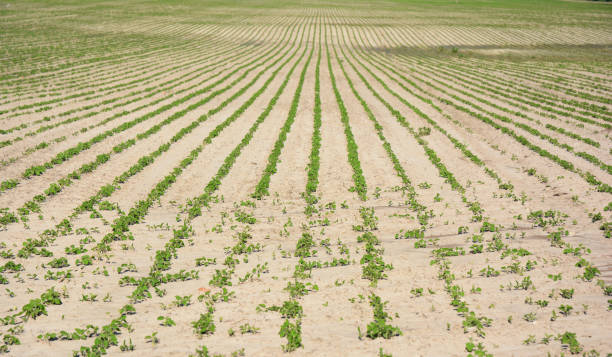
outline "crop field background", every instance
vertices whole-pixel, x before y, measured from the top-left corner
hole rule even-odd
[[[283,355],[348,356],[558,356],[563,355],[610,356],[612,348],[612,3],[591,1],[463,0],[343,1],[169,1],[22,1],[0,1],[0,354],[15,356],[97,356],[101,355],[164,356],[272,356]]]

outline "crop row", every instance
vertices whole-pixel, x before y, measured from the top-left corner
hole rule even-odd
[[[612,120],[605,106],[601,106],[575,100],[568,100],[561,97],[554,97],[553,94],[546,94],[534,91],[526,85],[521,84],[507,83],[501,81],[485,73],[476,72],[470,72],[469,78],[482,78],[486,80],[493,88],[498,89],[505,88],[505,93],[512,93],[530,99],[530,103],[536,103],[545,104],[550,108],[557,106],[564,111],[572,113],[575,112],[582,115],[603,120],[609,122]],[[577,117],[578,120],[584,121],[585,117]],[[448,75],[452,75],[451,73],[444,71],[442,72]],[[510,91],[505,87],[511,88],[513,89]],[[521,88],[515,88],[518,84]],[[504,87],[499,87],[499,85],[504,85]],[[465,74],[464,71],[459,73]],[[476,77],[476,73],[478,73],[478,77]],[[492,85],[494,83],[498,85]],[[558,103],[563,103],[563,105]]]
[[[287,83],[297,65],[306,52],[305,50],[289,71],[283,83],[266,109],[254,124],[234,151],[229,154],[216,176],[212,178],[206,187],[205,192],[209,195],[213,193],[220,183],[220,181],[227,173],[243,147],[247,144],[260,123],[267,117]],[[196,333],[202,335],[214,333],[215,329],[212,320],[212,314],[214,310],[209,302],[207,314],[201,314],[200,319],[193,323]],[[160,279],[149,279],[145,278],[141,280],[131,297],[137,301],[147,298],[149,286],[156,287],[155,283]],[[201,214],[200,207],[205,204],[208,205],[211,200],[203,200],[203,195],[189,200],[191,207],[185,218],[186,223],[190,221]],[[215,279],[211,280],[211,285],[222,287],[227,285],[231,285],[230,279],[233,269],[221,271],[217,269],[217,275],[222,276],[221,280]],[[281,65],[273,74],[263,87],[245,104],[250,105],[265,89],[282,67]],[[86,353],[99,350],[99,346],[95,343],[92,347],[86,347],[81,351]],[[171,252],[166,254],[156,254],[156,257],[166,257],[170,258],[176,255]],[[236,117],[245,111],[246,107],[244,105],[234,113]],[[162,260],[159,264],[167,269],[169,264]],[[286,60],[285,65],[297,52],[297,48],[293,55]],[[238,244],[243,244],[247,241],[239,239]],[[111,345],[103,345],[102,348],[107,348]],[[205,140],[212,140],[210,136]],[[181,242],[179,247],[185,244]]]
[[[321,107],[320,86],[320,74],[321,52],[321,33],[319,30],[319,37],[317,55],[317,59],[315,71],[314,97],[313,120],[313,132],[311,142],[311,150],[307,167],[308,172],[307,177],[307,182],[305,190],[306,199],[310,206],[316,202],[315,193],[317,191],[319,182],[320,155],[321,143],[321,127],[322,123],[321,119],[322,113]]]
[[[288,114],[285,122],[281,129],[277,140],[272,151],[268,157],[268,163],[260,180],[256,186],[252,196],[253,198],[260,199],[264,196],[268,196],[269,194],[268,187],[269,189],[270,178],[276,171],[276,166],[288,134],[295,119],[297,112],[305,77],[306,72],[310,63],[314,50],[313,46],[300,75],[298,85],[294,94]]]
[[[113,229],[120,234],[111,236],[106,240],[113,240],[120,239],[124,236],[120,233],[127,230],[128,226],[139,222],[146,214],[149,208],[158,197],[175,181],[177,176],[183,172],[184,168],[191,164],[203,149],[204,145],[210,144],[221,132],[225,128],[237,119],[254,102],[256,98],[262,94],[283,66],[295,56],[295,51],[270,76],[262,86],[244,103],[226,119],[218,125],[205,137],[200,145],[192,151],[188,157],[181,161],[181,165],[174,170],[174,173],[166,177],[166,181],[163,191],[156,190],[156,194],[150,193],[148,199],[134,206],[127,215],[120,218],[117,222],[117,229]],[[231,97],[226,100],[220,105],[199,118],[199,120],[189,131],[193,130],[197,124],[206,120],[211,116],[219,112],[253,85],[262,74],[282,60],[283,57],[279,57],[256,76],[252,81]],[[106,195],[101,190],[100,194],[93,197],[80,206],[80,210],[91,210],[95,202],[96,202]],[[129,170],[117,178],[115,182],[124,182],[135,170]],[[198,215],[201,206],[193,206],[190,210],[192,218]],[[176,142],[188,132],[182,132],[176,135],[171,142]],[[163,145],[164,151],[168,150],[170,143]],[[138,172],[143,168],[137,168]],[[144,160],[145,163],[150,160]]]
[[[608,114],[605,106],[598,106],[585,102],[580,102],[576,100],[568,100],[561,97],[557,97],[552,93],[546,93],[534,91],[526,85],[519,82],[515,83],[510,83],[504,82],[487,73],[472,69],[461,67],[454,62],[445,65],[438,61],[424,61],[423,64],[427,63],[427,67],[431,68],[434,66],[440,67],[441,66],[447,67],[447,69],[441,69],[443,74],[456,78],[456,75],[465,75],[468,79],[480,81],[486,80],[487,85],[496,90],[505,89],[504,93],[511,93],[517,96],[529,99],[529,103],[534,103],[545,104],[549,107],[557,106],[567,112],[575,112],[589,117],[602,119],[609,122]],[[516,76],[516,73],[511,74]]]
[[[359,156],[357,150],[358,148],[350,127],[349,119],[347,111],[336,82],[331,63],[331,59],[328,42],[326,41],[326,45],[327,61],[330,78],[335,97],[339,108],[342,123],[344,127],[344,131],[347,142],[347,146],[348,160],[353,170],[353,178],[354,186],[349,190],[357,192],[360,199],[365,201],[367,196],[367,187],[359,159]],[[325,36],[327,39],[327,29],[326,27]]]
[[[149,98],[161,92],[167,91],[178,86],[199,78],[204,74],[208,73],[219,67],[224,65],[226,61],[219,61],[203,67],[201,69],[213,66],[207,70],[196,74],[190,78],[180,81],[177,81],[183,77],[175,79],[177,82],[169,81],[173,84],[168,87],[161,87],[157,89],[154,87],[147,88],[142,92],[148,92],[146,95],[118,103],[110,107],[103,109],[102,112],[109,111],[139,101],[139,100]],[[168,95],[137,107],[130,110],[124,110],[105,119],[93,125],[89,126],[89,129],[107,124],[109,122],[139,111],[150,106],[153,106],[165,100],[194,88],[212,79],[221,73],[203,79],[198,82],[176,91]],[[27,133],[26,136],[33,136],[37,134],[59,126],[97,115],[99,112],[91,112],[83,116],[70,118],[55,124],[40,127],[34,132]],[[48,147],[50,142],[41,142],[34,147],[27,149],[23,156],[29,155],[38,150]],[[0,144],[5,146],[22,138],[17,138]],[[234,59],[236,60],[247,55],[246,51],[241,55],[237,55]],[[79,134],[85,131],[82,129],[74,134]],[[6,160],[10,162],[17,159],[16,158]],[[192,74],[200,69],[188,73]],[[50,143],[58,141],[57,139]],[[60,116],[64,114],[60,112]],[[230,48],[229,52],[233,51]]]
[[[538,130],[529,126],[529,125],[515,121],[505,116],[489,111],[478,105],[452,94],[447,91],[428,82],[424,82],[450,97],[456,100],[472,107],[477,110],[486,114],[503,122],[511,124],[530,133],[531,134],[549,142],[553,145],[564,149],[569,152],[594,164],[610,174],[612,174],[612,166],[605,164],[592,155],[585,152],[575,152],[575,149],[571,146],[564,143],[560,143],[557,139],[542,133]],[[467,94],[464,91],[459,91],[463,94]]]
[[[476,96],[468,92],[458,89],[452,88],[463,95],[470,97],[495,108],[503,111],[510,114],[515,115],[533,122],[535,121],[526,115],[522,113],[517,111],[513,111],[501,106],[499,106],[489,101],[482,98]],[[570,132],[566,130],[560,129],[562,130],[555,130],[555,131],[572,138],[583,141],[589,144],[594,146],[599,147],[599,143],[597,143],[590,139],[583,138],[576,134]],[[479,110],[487,112],[490,115],[498,117],[503,118],[503,120],[510,120],[509,118],[487,111],[478,106]],[[554,144],[560,145],[556,139],[542,136],[543,135],[534,134],[540,136]],[[471,88],[472,91],[479,93],[484,95],[485,93],[479,90]],[[551,129],[550,124],[546,124],[546,128]],[[440,84],[444,84],[438,80],[432,79]],[[469,103],[462,99],[458,99],[465,103]],[[470,103],[472,106],[477,107],[475,104]],[[525,126],[523,123],[519,125]],[[464,85],[463,82],[459,84]],[[427,76],[430,78],[432,76]],[[592,123],[599,124],[594,122]],[[573,148],[570,150],[573,151]]]
[[[72,117],[64,120],[58,123],[42,126],[33,131],[27,133],[22,137],[17,137],[13,139],[1,142],[0,146],[7,146],[19,141],[23,140],[24,137],[32,137],[48,130],[56,128],[62,125],[69,124],[89,117],[134,103],[140,100],[149,98],[159,93],[170,90],[198,78],[204,74],[208,73],[223,65],[225,61],[221,61],[203,67],[173,80],[161,84],[157,87],[150,87],[143,90],[133,92],[126,96],[116,98],[98,103],[102,105],[110,104],[118,100],[132,96],[132,94],[147,93],[147,94],[118,103],[103,109],[99,112],[90,112],[84,115]],[[153,106],[165,100],[194,88],[215,77],[209,77],[201,80],[198,83],[192,84],[189,87],[183,88],[163,97],[130,110],[124,110],[95,124],[77,131],[75,134],[80,134],[90,129],[104,125],[111,121],[138,111],[143,109],[149,106]],[[36,150],[48,147],[49,143],[42,142],[36,146],[27,150],[26,153],[30,154]],[[213,67],[187,79],[180,80],[187,76],[211,66]],[[78,111],[74,109],[59,114],[60,117]],[[35,123],[46,122],[51,120],[50,116],[36,121]],[[88,110],[94,108],[99,105],[88,105],[81,108]],[[167,87],[162,87],[167,84],[172,84]],[[238,55],[235,59],[242,57]],[[231,53],[232,49],[227,51]]]
[[[136,141],[146,138],[160,130],[163,125],[166,125],[183,116],[188,112],[208,102],[231,88],[247,76],[247,74],[258,66],[253,66],[228,85],[221,89],[217,90],[210,95],[189,106],[188,108],[175,113],[167,118],[160,124],[158,124],[145,132],[136,136],[136,139],[131,139],[115,146],[112,151],[104,156],[107,161],[112,153],[119,153],[129,147],[134,145]],[[125,123],[114,129],[118,130],[124,128],[128,125],[132,126],[139,122],[143,121],[168,109],[170,105],[177,105],[181,102],[210,90],[215,86],[222,83],[228,78],[240,70],[259,61],[275,49],[279,45],[246,64],[238,67],[228,74],[214,83],[189,95],[168,105],[148,114],[132,121]],[[70,175],[63,181],[56,184],[53,190],[53,194],[59,193],[63,187],[69,185],[71,179],[77,179],[80,175],[81,171],[86,172],[90,172],[102,163],[97,160],[95,167],[87,166],[91,164],[84,164],[85,170],[80,170]],[[114,131],[110,130],[101,134],[88,142],[70,150],[66,155],[61,157],[66,161],[69,158],[88,148],[94,140],[100,141],[106,135],[114,134]],[[27,177],[34,175],[38,176],[42,174],[47,166],[36,166],[27,170],[23,175]],[[44,195],[35,200],[40,202],[44,201]],[[52,161],[47,163],[50,168],[54,162]],[[262,63],[269,61],[272,57],[270,57]]]
[[[115,240],[133,239],[128,227],[140,221],[146,214],[152,203],[161,197],[187,166],[191,164],[202,150],[204,145],[210,143],[220,132],[224,128],[237,119],[254,101],[258,96],[262,94],[283,66],[290,61],[297,52],[297,49],[270,77],[262,87],[245,103],[227,119],[216,127],[204,140],[202,144],[192,151],[188,157],[181,161],[180,165],[173,170],[153,188],[145,200],[140,201],[125,215],[120,212],[120,216],[111,227],[113,232],[106,235],[96,247],[97,251],[106,252],[110,250],[109,244]],[[173,279],[150,275],[150,277],[143,278],[138,282],[130,282],[137,286],[130,298],[135,302],[142,301],[145,297],[150,297],[149,288],[154,287],[158,291],[157,286]],[[156,256],[156,266],[161,267],[167,267],[167,259],[171,254],[158,254]],[[192,207],[189,211],[189,220],[200,214],[195,214],[196,209]],[[226,101],[220,106],[210,111],[218,112],[230,102]],[[171,241],[165,248],[178,248]],[[113,191],[112,186],[103,193],[107,196]],[[284,81],[285,85],[292,74],[291,70]],[[152,269],[152,273],[168,269]],[[208,113],[203,120],[215,113]],[[211,183],[220,178],[212,178]],[[171,144],[164,144],[165,148]],[[275,61],[281,61],[281,57]],[[181,138],[175,137],[175,141]],[[273,106],[271,102],[269,109]],[[183,131],[182,135],[187,134]],[[105,348],[110,347],[106,344]]]
[[[156,77],[162,76],[167,77],[180,70],[205,61],[213,57],[218,58],[218,57],[231,52],[226,49],[230,46],[234,51],[241,46],[231,46],[226,43],[210,43],[206,47],[190,50],[194,52],[192,57],[199,54],[204,49],[206,53],[215,52],[215,55],[210,55],[206,57],[197,59],[190,58],[187,61],[188,52],[182,51],[179,63],[173,66],[151,74],[150,73],[154,70],[149,63],[145,68],[136,68],[130,71],[119,73],[108,78],[108,83],[116,83],[116,77],[121,78],[121,83],[103,87],[104,83],[100,83],[98,78],[95,78],[96,84],[101,87],[91,92],[91,83],[81,83],[84,81],[79,81],[83,89],[89,90],[84,94],[71,94],[66,97],[23,105],[12,109],[11,111],[19,110],[23,110],[31,108],[45,106],[45,110],[52,109],[48,104],[59,103],[68,99],[73,99],[84,95],[95,94],[81,99],[81,101],[87,101],[102,97],[107,96],[120,90],[124,91],[133,88],[158,80]],[[163,64],[155,63],[157,69],[167,66]],[[136,74],[132,76],[126,74],[134,70]],[[142,74],[145,70],[148,75],[142,78]],[[77,112],[77,109],[72,109],[69,113]],[[167,58],[166,61],[173,61],[173,58]],[[138,78],[128,81],[131,77],[138,77]],[[64,86],[63,91],[67,90]],[[113,98],[117,100],[122,98]],[[88,108],[92,106],[85,106]]]
[[[489,101],[465,91],[454,88],[455,90],[464,95],[472,98],[494,108],[519,117],[526,119],[530,121],[540,123],[526,115],[520,111],[514,111],[502,106],[497,105]],[[574,139],[580,140],[592,146],[599,147],[599,143],[587,138],[584,138],[567,130],[560,129],[562,130],[555,130],[555,131]],[[476,93],[489,96],[496,99],[496,96],[478,89],[472,87],[470,90]],[[605,127],[608,125],[597,122],[588,119],[580,118],[580,121]],[[452,81],[466,87],[465,83],[472,83],[475,87],[480,85],[470,82],[466,80],[460,82],[455,80]],[[520,105],[515,105],[524,110],[529,110]],[[545,127],[550,129],[548,123]],[[511,104],[516,104],[509,101],[507,102]],[[554,115],[553,118],[557,119]]]
[[[542,156],[550,159],[556,162],[563,167],[571,171],[579,173],[586,181],[593,185],[597,186],[599,191],[605,192],[609,191],[609,186],[606,184],[598,180],[591,174],[587,172],[585,173],[579,172],[572,164],[545,150],[536,145],[533,144],[523,137],[518,135],[513,131],[494,122],[492,120],[461,106],[454,103],[445,98],[437,97],[437,99],[444,103],[448,104],[477,118],[485,122],[499,130],[513,137],[522,144],[528,147]],[[411,84],[414,88],[424,92],[427,95],[429,95],[422,86],[417,85],[411,81],[407,81],[407,83]]]
[[[150,60],[140,61],[128,67],[122,66],[101,72],[102,76],[94,70],[82,70],[79,76],[63,76],[62,80],[54,82],[55,89],[52,92],[49,88],[46,93],[35,95],[25,96],[22,91],[20,101],[52,98],[53,102],[46,102],[48,99],[42,102],[35,102],[22,106],[18,106],[8,110],[10,111],[21,110],[55,103],[69,98],[64,96],[70,91],[93,89],[96,93],[103,92],[124,87],[161,76],[171,74],[180,67],[178,65],[168,68],[170,71],[164,73],[157,71],[167,63],[158,57],[154,57]],[[188,51],[180,47],[177,49],[183,54],[182,58],[164,55],[162,58],[166,58],[171,61],[181,61],[186,67],[195,64],[193,56],[200,54],[202,50],[211,49],[223,44],[220,42],[212,42],[203,46],[199,46]],[[1,103],[4,105],[11,103],[11,101]],[[122,83],[116,83],[119,78]]]
[[[570,77],[564,80],[566,86],[561,85],[560,78],[558,71],[556,72],[555,76],[550,76],[542,73],[541,68],[535,69],[531,68],[522,73],[521,69],[525,66],[515,66],[518,68],[512,68],[502,63],[497,63],[497,69],[512,76],[526,80],[530,80],[537,79],[542,80],[542,86],[545,88],[552,89],[562,93],[562,94],[571,96],[585,100],[599,102],[605,104],[610,104],[610,100],[608,98],[584,91],[579,91],[571,87],[576,85],[579,83],[588,87],[587,89],[604,89],[608,91],[610,90],[605,87],[591,83],[596,78],[590,77],[588,82],[581,82],[577,80],[578,73],[572,73]],[[482,62],[478,64],[482,67]],[[483,68],[489,68],[487,66]]]
[[[449,61],[442,62],[433,60],[429,58],[421,57],[418,61],[420,66],[428,62],[432,63],[436,63],[436,71],[437,73],[441,66],[451,67],[458,61],[453,61],[449,63]],[[487,81],[478,80],[481,83],[488,83],[495,82],[510,86],[512,85],[505,82],[501,83],[495,78],[487,78]],[[460,73],[463,80],[466,74],[463,72]],[[508,90],[500,92],[503,96]],[[570,105],[576,104],[569,101]],[[533,104],[540,105],[534,102],[529,103]],[[552,109],[553,111],[555,110],[549,107],[545,107],[548,109]],[[599,117],[599,114],[595,114],[596,117]],[[412,60],[414,58],[406,58]],[[478,62],[478,66],[482,63]],[[601,107],[596,111],[600,111]],[[573,109],[568,109],[573,112]],[[389,34],[386,31],[385,34]],[[533,94],[530,91],[529,94]],[[568,114],[567,112],[562,114]],[[403,56],[398,56],[401,57],[407,57]],[[521,94],[525,91],[523,90]],[[586,114],[591,115],[592,114]]]
[[[384,149],[393,165],[397,175],[401,180],[403,185],[403,189],[408,195],[408,203],[411,209],[418,215],[422,231],[426,228],[428,220],[431,217],[425,212],[425,206],[418,202],[416,198],[416,192],[410,180],[390,144],[385,137],[383,132],[383,128],[374,115],[366,102],[356,90],[352,81],[348,75],[343,65],[338,56],[336,48],[334,48],[335,57],[345,78],[346,79],[351,90],[360,103],[369,118],[374,123],[374,128],[381,142]],[[355,71],[355,68],[352,63],[348,62],[352,67]],[[344,54],[344,50],[342,50],[343,56]]]

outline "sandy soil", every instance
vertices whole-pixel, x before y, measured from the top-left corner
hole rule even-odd
[[[0,141],[24,138],[0,148],[0,274],[0,352],[10,356],[70,355],[231,356],[462,356],[609,355],[612,351],[611,305],[612,249],[603,227],[611,224],[610,184],[611,149],[610,66],[602,61],[612,43],[611,18],[605,7],[564,1],[555,3],[554,17],[537,4],[500,4],[496,10],[452,1],[433,4],[314,1],[252,8],[244,4],[126,3],[120,12],[98,10],[107,4],[10,4],[0,28],[16,53],[1,50],[0,129],[31,123],[29,128],[0,135]],[[32,165],[44,165],[59,153],[149,112],[153,116],[26,180],[21,174]],[[307,194],[317,104],[322,112],[315,192]],[[112,152],[109,160],[54,193],[48,189],[100,154]],[[40,126],[65,119],[58,113],[76,109],[70,117],[97,111],[101,113],[34,135],[24,135]],[[111,99],[129,100],[135,90],[159,86],[159,93],[108,111]],[[142,78],[141,84],[97,92],[99,98],[69,97],[90,81],[92,90],[124,84]],[[10,110],[39,101],[48,92],[62,100],[43,110]],[[137,136],[174,115],[180,117],[146,139]],[[550,136],[549,141],[499,119],[500,115]],[[270,195],[253,199],[258,183],[268,174]],[[160,108],[227,77],[224,81],[159,113]],[[277,143],[282,143],[275,168],[265,171]],[[116,154],[112,147],[134,137],[136,144]],[[548,110],[534,104],[534,93],[547,97]],[[67,139],[29,153],[28,148],[63,137]],[[286,136],[280,135],[286,120],[295,119]],[[352,188],[364,181],[365,200]],[[99,123],[123,110],[129,112],[106,124]],[[564,129],[568,136],[545,127],[548,123]],[[580,123],[579,116],[594,119],[598,124]],[[51,122],[33,123],[47,115],[55,115]],[[88,199],[92,207],[74,213]],[[297,315],[280,307],[296,306]],[[172,140],[187,127],[191,132]],[[146,161],[161,146],[163,152]],[[595,140],[594,147],[579,138]]]

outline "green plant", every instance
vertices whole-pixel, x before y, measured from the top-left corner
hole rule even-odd
[[[465,350],[469,353],[467,357],[475,357],[473,356],[482,357],[492,357],[492,354],[489,354],[482,343],[474,344],[474,342],[470,340],[470,341],[466,343],[465,348]],[[473,352],[474,354],[471,353]]]
[[[60,293],[55,291],[53,287],[52,287],[42,294],[41,295],[41,302],[46,305],[61,305],[62,303],[61,299],[60,298]]]
[[[587,281],[592,281],[595,277],[600,275],[600,271],[598,268],[591,266],[586,266],[583,274],[582,278]]]
[[[159,323],[163,326],[169,327],[171,326],[175,326],[176,324],[170,317],[160,316],[158,316],[157,320],[162,322]]]
[[[492,320],[484,316],[477,316],[474,311],[470,311],[464,315],[464,320],[462,324],[464,328],[464,332],[468,332],[470,328],[473,328],[479,336],[484,337],[485,333],[484,332],[484,327],[487,327],[491,325]],[[460,306],[459,310],[467,312],[467,308],[463,307],[462,309]]]
[[[536,342],[535,335],[529,335],[528,338],[523,341],[523,344],[528,345],[537,343]]]
[[[201,258],[196,258],[196,266],[203,266],[205,267],[211,265],[215,265],[216,263],[216,258],[212,258],[200,257]]]
[[[301,237],[298,241],[296,245],[296,249],[294,255],[296,257],[309,257],[312,255],[316,254],[316,251],[312,251],[310,250],[315,244],[311,234],[304,232]]]
[[[123,340],[123,342],[120,346],[120,349],[122,352],[133,351],[135,350],[135,346],[130,337],[129,343],[126,342],[126,340]]]
[[[563,298],[568,299],[572,299],[574,293],[574,289],[561,289],[560,292],[560,294]]]
[[[556,339],[560,341],[562,345],[569,347],[570,353],[572,354],[576,354],[580,353],[583,349],[583,348],[578,341],[575,333],[567,332],[558,335]]]
[[[212,279],[209,282],[210,285],[220,287],[226,286],[230,286],[232,285],[231,278],[232,271],[229,271],[225,269],[222,270],[216,269]]]
[[[213,315],[214,309],[209,306],[207,314],[200,314],[200,318],[192,323],[192,325],[197,335],[206,335],[211,334],[215,332],[215,325],[213,319]]]
[[[524,320],[528,322],[533,322],[535,321],[537,317],[536,314],[532,312],[532,313],[525,314],[523,317]]]
[[[301,321],[298,319],[295,323],[291,323],[289,320],[285,320],[279,331],[279,336],[282,338],[287,338],[287,344],[282,346],[284,352],[290,352],[295,350],[300,347],[303,347],[302,343],[301,332]]]
[[[242,334],[254,334],[258,333],[260,329],[251,325],[247,323],[240,326],[241,335]]]
[[[313,291],[318,291],[319,288],[316,284],[308,283],[305,284],[298,281],[293,282],[295,283],[289,282],[288,281],[287,287],[284,289],[289,292],[290,296],[293,298],[306,295],[308,292]]]
[[[368,323],[366,335],[369,338],[374,339],[381,337],[388,339],[394,336],[403,335],[399,328],[386,324],[387,320],[391,320],[390,315],[383,310],[387,302],[383,303],[380,297],[373,294],[369,295],[370,305],[373,309],[374,321]]]
[[[208,357],[210,356],[208,350],[209,349],[205,346],[201,346],[195,350],[195,355],[188,355],[191,357]]]
[[[378,218],[375,214],[374,208],[368,207],[363,207],[363,206],[359,208],[359,213],[362,220],[362,224],[353,226],[353,230],[360,232],[364,232],[376,230],[378,229]]]
[[[151,343],[154,345],[158,344],[160,341],[158,337],[157,336],[157,332],[153,332],[149,335],[145,336],[145,340],[147,343]]]
[[[47,315],[47,310],[41,299],[31,299],[30,302],[23,306],[20,315],[26,322],[30,318],[35,319],[41,315]]]
[[[297,300],[288,300],[284,301],[282,306],[273,306],[266,308],[263,304],[258,307],[260,308],[264,308],[269,311],[276,311],[280,312],[283,318],[300,318],[303,314],[303,309]]]
[[[353,170],[353,176],[354,185],[349,190],[357,193],[360,199],[364,201],[366,200],[367,187],[359,159],[356,142],[350,126],[348,113],[345,105],[337,85],[331,63],[331,59],[329,55],[329,49],[326,43],[328,69],[332,87],[340,113],[341,120],[344,127],[344,132],[347,144],[348,160]]]
[[[56,268],[56,269],[70,266],[66,258],[64,257],[60,257],[62,258],[56,258],[49,262],[49,266],[52,268]]]
[[[174,304],[178,307],[183,307],[191,305],[191,299],[192,295],[187,295],[185,296],[175,296],[175,300]]]
[[[500,275],[500,272],[489,266],[486,266],[488,267],[482,269],[480,272],[481,275],[487,277],[495,277]]]
[[[570,305],[560,305],[559,308],[560,313],[567,317],[571,312],[571,310],[574,308]]]
[[[546,300],[538,300],[537,299],[536,304],[543,308],[547,306],[549,302]]]
[[[268,189],[271,175],[277,171],[276,167],[283,147],[289,132],[297,114],[298,107],[307,69],[312,57],[314,50],[314,46],[313,46],[301,72],[298,83],[289,111],[287,118],[278,136],[278,138],[274,145],[274,147],[268,158],[268,163],[265,169],[262,177],[256,186],[255,191],[251,196],[260,200],[265,195],[269,195]]]
[[[410,290],[411,294],[415,296],[415,297],[419,297],[423,295],[423,288],[414,288]]]
[[[554,335],[549,334],[545,334],[545,337],[542,338],[540,343],[545,344],[546,344],[546,345],[550,343],[550,341],[553,336]]]
[[[529,276],[525,276],[521,282],[515,281],[514,288],[516,290],[526,290],[530,289],[530,288],[535,290],[535,287],[530,277]]]
[[[384,352],[382,346],[379,350],[379,352],[378,357],[392,357],[392,355],[390,354],[388,354]]]

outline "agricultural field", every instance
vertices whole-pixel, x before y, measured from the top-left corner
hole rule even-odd
[[[0,0],[0,355],[20,356],[306,356],[611,356],[612,340],[612,2],[550,0],[226,1]]]

